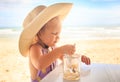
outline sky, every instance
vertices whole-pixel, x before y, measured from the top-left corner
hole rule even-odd
[[[22,26],[23,21],[26,16],[28,13],[30,11],[35,7],[39,5],[44,5],[48,6],[55,3],[62,2],[70,2],[74,4],[72,9],[71,11],[66,18],[63,23],[63,25],[68,26],[83,26],[90,27],[94,26],[96,27],[103,26],[107,27],[116,26],[120,26],[120,0],[0,0],[0,27],[18,27]]]

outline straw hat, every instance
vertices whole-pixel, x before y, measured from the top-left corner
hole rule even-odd
[[[19,50],[20,52],[23,56],[27,56],[29,52],[30,45],[32,44],[33,39],[39,31],[48,21],[57,16],[59,16],[61,20],[63,20],[69,12],[72,6],[72,3],[58,3],[54,4],[50,6],[47,7],[42,5],[37,7],[30,12],[25,19],[23,23],[23,26],[24,28],[20,36],[19,41]]]

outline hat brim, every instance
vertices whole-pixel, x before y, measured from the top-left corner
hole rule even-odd
[[[22,55],[26,57],[28,54],[30,46],[32,43],[33,39],[35,36],[39,31],[48,21],[57,16],[59,16],[60,19],[63,20],[69,12],[72,6],[72,3],[59,3],[49,6],[43,10],[40,14],[39,13],[37,17],[36,15],[36,17],[32,22],[31,21],[29,25],[27,25],[26,29],[25,27],[21,34],[19,40],[19,50]]]

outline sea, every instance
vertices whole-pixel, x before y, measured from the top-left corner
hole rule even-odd
[[[0,27],[0,38],[15,38],[19,37],[20,33],[22,32],[22,28],[20,27]]]
[[[120,26],[116,27],[79,27],[63,26],[62,29],[62,33],[61,31],[60,37],[65,40],[73,40],[71,41],[76,40],[83,40],[98,39],[120,39]],[[14,38],[19,37],[23,29],[22,27],[8,27],[10,28],[6,27],[2,28],[4,27],[0,28],[0,38]]]

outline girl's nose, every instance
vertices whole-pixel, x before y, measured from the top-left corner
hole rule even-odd
[[[59,36],[58,34],[56,37],[56,38],[58,41],[60,37]]]

